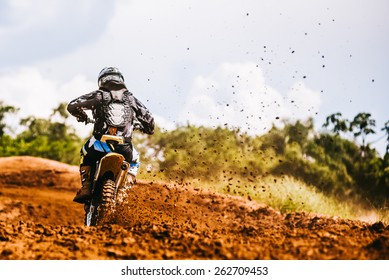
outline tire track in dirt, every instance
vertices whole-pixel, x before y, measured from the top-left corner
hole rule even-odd
[[[197,188],[170,183],[141,181],[127,192],[128,199],[120,205],[119,211],[110,218],[113,224],[90,228],[83,226],[83,206],[71,202],[79,183],[77,168],[53,161],[30,157],[0,158],[0,259],[186,259],[389,259],[389,228],[380,223],[371,224],[364,222],[304,213],[282,214],[269,207],[238,197],[223,195]]]

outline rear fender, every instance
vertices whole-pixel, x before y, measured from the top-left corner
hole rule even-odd
[[[122,168],[121,167],[124,161],[124,156],[120,154],[116,153],[110,153],[106,155],[101,159],[95,174],[94,180],[95,184],[99,179],[104,178],[104,176],[110,175],[115,182],[118,177],[119,173],[121,173]]]

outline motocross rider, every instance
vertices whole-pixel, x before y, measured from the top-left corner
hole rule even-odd
[[[124,137],[124,144],[115,146],[115,151],[121,153],[130,164],[129,174],[128,178],[135,180],[139,166],[139,156],[132,144],[132,133],[134,129],[134,125],[138,124],[140,129],[143,133],[150,134],[154,134],[154,119],[147,108],[128,90],[124,82],[123,74],[115,67],[105,67],[100,72],[98,76],[98,83],[99,89],[87,94],[81,96],[71,101],[68,105],[67,109],[70,114],[77,118],[77,121],[87,123],[91,121],[84,110],[91,110],[94,120],[93,136],[82,146],[80,153],[81,157],[80,162],[80,173],[82,186],[72,201],[83,204],[87,202],[91,195],[91,171],[95,163],[105,155],[105,153],[97,150],[93,144],[105,134],[109,134]]]

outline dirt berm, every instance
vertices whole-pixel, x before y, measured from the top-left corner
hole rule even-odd
[[[161,182],[140,181],[128,193],[128,201],[120,206],[120,210],[108,226],[88,227],[83,226],[83,206],[71,201],[79,185],[78,171],[77,167],[45,159],[31,157],[9,157],[0,159],[0,259],[59,259],[140,259],[144,260],[181,259],[368,259],[389,259],[389,227],[379,223],[371,224],[360,221],[303,213],[282,214],[269,207],[241,198],[205,191],[199,186],[195,187]]]

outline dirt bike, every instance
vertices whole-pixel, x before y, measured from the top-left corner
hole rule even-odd
[[[133,177],[128,172],[130,168],[130,163],[126,161],[123,155],[114,151],[114,147],[124,143],[124,137],[106,134],[98,140],[102,150],[106,153],[96,164],[92,169],[92,174],[94,173],[91,191],[91,198],[89,202],[84,204],[85,216],[84,222],[86,226],[92,226],[101,225],[110,221],[111,214],[114,214],[119,203],[123,202],[126,192],[135,182]],[[137,119],[133,119],[133,127],[134,131],[143,129],[142,125]],[[94,123],[93,119],[87,118],[84,124]]]
[[[96,164],[92,186],[90,203],[85,203],[85,225],[90,226],[94,226],[103,224],[109,220],[110,215],[114,213],[118,202],[121,202],[123,193],[127,188],[131,187],[131,180],[127,181],[128,172],[130,165],[121,154],[114,152],[110,147],[112,145],[119,144],[123,144],[123,138],[121,137],[110,135],[103,135],[100,140],[100,143],[105,150],[108,151],[106,155],[101,158]]]

